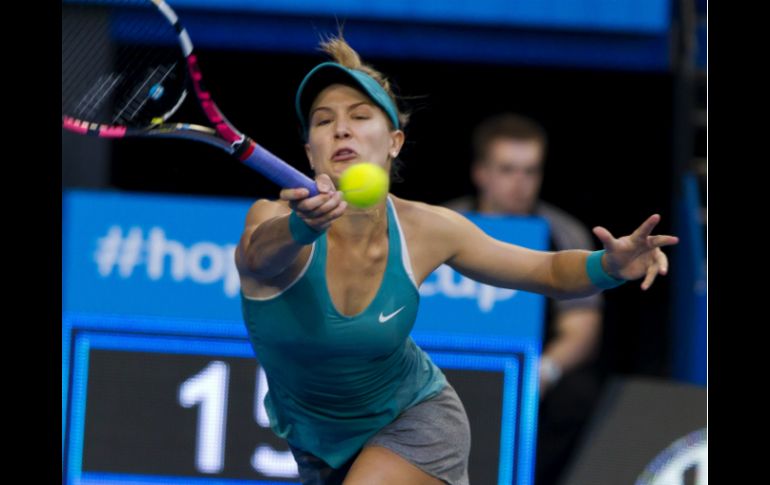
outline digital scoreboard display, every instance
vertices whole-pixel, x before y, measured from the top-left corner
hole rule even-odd
[[[231,296],[231,259],[223,256],[233,249],[251,201],[79,192],[65,193],[64,290],[62,386],[62,440],[64,484],[252,484],[299,483],[296,465],[286,443],[271,432],[263,403],[268,384],[247,337],[236,292]],[[537,395],[536,368],[543,303],[540,296],[492,288],[464,279],[444,266],[421,286],[421,308],[412,336],[446,375],[463,402],[470,421],[472,438],[469,472],[473,484],[532,484]],[[529,247],[546,244],[545,224],[538,220],[498,220],[474,221],[493,234],[497,225],[508,227],[513,234],[530,234]]]

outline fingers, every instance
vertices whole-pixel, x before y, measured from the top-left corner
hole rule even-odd
[[[294,193],[288,194],[284,198],[282,190],[282,194],[281,199],[289,201],[289,205],[291,209],[299,213],[303,213],[315,210],[317,209],[331,198],[333,194],[327,194],[323,193],[312,197],[307,197],[308,192],[304,189],[293,189],[296,190],[300,190],[305,191],[306,196],[302,197]]]
[[[658,274],[666,275],[668,271],[668,260],[666,255],[657,247],[654,262],[647,269],[646,275],[641,287],[644,292],[651,287],[655,279]]]
[[[667,274],[668,270],[668,260],[666,255],[659,249],[657,249],[657,253],[656,263],[660,270],[660,274],[663,275]]]
[[[339,206],[342,201],[342,192],[337,191],[330,194],[320,194],[317,196],[303,201],[297,204],[296,210],[300,216],[311,219],[317,218],[329,212]]]
[[[281,191],[279,196],[281,200],[292,201],[297,201],[308,197],[310,194],[308,190],[304,188],[286,188]],[[320,194],[330,194],[334,193],[335,187],[329,176],[325,174],[321,174],[316,179],[316,186]]]
[[[316,179],[316,185],[320,193],[333,193],[335,189],[333,182],[327,174],[320,174]]]
[[[679,241],[678,237],[665,235],[659,235],[655,236],[648,236],[646,240],[648,247],[662,247],[674,245],[678,243]]]
[[[280,194],[280,198],[289,202],[290,207],[297,212],[308,213],[318,210],[321,206],[336,196],[341,199],[341,192],[325,192],[309,198],[309,190],[302,188],[298,189],[283,189]]]
[[[347,202],[341,201],[338,205],[331,210],[317,217],[304,219],[306,223],[319,229],[320,230],[324,230],[328,228],[334,220],[342,216],[347,208]]]
[[[652,264],[647,270],[646,276],[641,286],[641,290],[645,291],[650,288],[656,277],[658,273],[658,268],[656,264]]]
[[[660,221],[660,214],[653,214],[638,228],[634,232],[631,236],[637,240],[646,241],[646,239],[651,233],[654,228]]]
[[[295,201],[300,200],[309,196],[309,191],[304,188],[297,188],[293,189],[281,189],[279,196],[281,200],[291,201]]]
[[[329,193],[321,193],[315,196],[302,198],[297,192],[304,191],[307,196],[307,189],[285,189],[282,193],[281,198],[285,200],[290,200],[289,205],[303,221],[312,227],[320,231],[326,229],[331,223],[335,219],[339,218],[345,211],[348,203],[342,200],[342,194],[339,190]]]
[[[305,222],[319,231],[328,228],[332,221],[342,215],[347,207],[347,202],[342,200],[342,192],[336,191],[333,182],[327,174],[321,174],[316,179],[316,185],[320,194],[311,197],[308,190],[304,188],[283,189],[280,193],[280,198],[289,202],[289,206]]]
[[[593,227],[593,232],[597,237],[604,245],[609,251],[614,245],[615,239],[609,231],[603,227],[599,226]]]
[[[640,246],[647,248],[656,248],[678,244],[679,238],[675,236],[663,235],[650,236],[651,232],[661,220],[660,214],[653,214],[629,236],[621,238],[621,240],[629,240],[633,245]],[[611,245],[617,243],[618,239],[615,239],[607,230],[599,226],[594,228],[594,232],[610,251]]]

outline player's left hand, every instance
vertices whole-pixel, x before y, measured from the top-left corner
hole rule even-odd
[[[652,284],[658,274],[666,275],[668,271],[668,259],[660,248],[665,246],[676,245],[679,241],[677,237],[665,235],[651,235],[652,230],[660,222],[660,215],[656,214],[651,216],[630,235],[617,239],[606,229],[600,226],[594,227],[593,231],[603,244],[606,251],[602,259],[603,266],[606,272],[613,277],[628,280],[634,280],[645,277],[641,285],[641,290],[647,290]]]

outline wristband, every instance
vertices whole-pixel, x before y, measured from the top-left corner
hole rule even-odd
[[[317,231],[308,225],[293,211],[292,212],[289,218],[289,228],[293,240],[299,244],[304,245],[310,244],[322,235],[326,231]]]
[[[627,281],[625,280],[615,278],[606,273],[601,264],[601,260],[606,250],[602,250],[598,251],[594,251],[588,256],[586,264],[586,270],[593,285],[602,289],[610,289],[621,285]]]

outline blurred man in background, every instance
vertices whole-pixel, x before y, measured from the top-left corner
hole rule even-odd
[[[603,297],[600,293],[587,298],[557,301],[549,299],[545,317],[542,354],[540,364],[540,396],[535,477],[535,485],[552,485],[556,483],[567,465],[600,392],[601,381],[595,359],[601,337]],[[471,211],[486,214],[541,217],[549,223],[549,250],[576,249],[595,250],[590,232],[580,221],[562,210],[539,199],[547,141],[545,130],[531,119],[512,114],[504,114],[487,119],[478,126],[473,135],[474,159],[472,165],[472,180],[478,191],[478,197],[464,197],[447,202],[445,206],[461,212]]]

